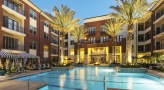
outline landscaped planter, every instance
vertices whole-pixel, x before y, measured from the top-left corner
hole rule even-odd
[[[5,75],[5,71],[4,70],[0,70],[0,76],[1,76]]]
[[[72,65],[68,67],[52,67],[51,70],[70,70],[74,68],[74,66]]]
[[[147,73],[148,71],[148,69],[144,68],[119,68],[121,69],[117,72],[122,73]]]

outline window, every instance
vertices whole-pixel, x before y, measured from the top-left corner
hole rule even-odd
[[[3,26],[16,31],[21,32],[22,32],[20,26],[19,28],[19,23],[16,21],[6,16],[3,16]]]
[[[74,55],[74,49],[71,49],[70,51],[70,55]]]
[[[68,34],[66,34],[65,37],[65,39],[68,39]]]
[[[162,28],[158,27],[156,29],[156,35],[161,33],[161,29]]]
[[[68,50],[64,50],[64,55],[67,56],[68,56]]]
[[[160,48],[160,42],[156,42],[156,50],[159,50]]]
[[[18,39],[5,36],[3,36],[3,48],[5,49],[18,50],[19,50]]]
[[[139,36],[138,34],[138,42],[143,42],[144,40],[144,34],[140,34]]]
[[[71,40],[70,43],[70,45],[74,45],[74,40]]]
[[[134,34],[132,34],[132,40],[134,40]]]
[[[80,44],[84,44],[84,39],[82,39],[81,41],[80,39]]]
[[[44,51],[48,52],[48,46],[44,45]]]
[[[105,36],[101,37],[101,42],[108,42],[109,40],[109,36]]]
[[[123,35],[118,35],[120,36],[116,36],[116,42],[121,42],[122,41]]]
[[[33,10],[30,9],[30,17],[36,20],[37,15],[36,14]]]
[[[140,23],[139,25],[138,23],[138,31],[143,31],[144,29],[144,23]]]
[[[149,52],[151,48],[150,45],[151,44],[147,44],[146,46],[145,44],[145,51],[148,52]]]
[[[95,38],[88,38],[88,43],[91,43],[89,44],[94,43],[95,43]]]
[[[100,27],[100,29],[101,33],[105,32],[105,26],[104,25]]]
[[[47,21],[44,21],[44,26],[48,27],[49,25]]]
[[[30,49],[36,49],[36,42],[31,42],[30,45]]]
[[[4,1],[4,5],[8,6],[8,7],[17,12],[20,12],[19,7],[19,5],[11,0],[2,0]]]
[[[142,45],[138,46],[138,52],[144,52],[144,47],[145,46]]]
[[[95,27],[90,27],[92,28],[88,28],[88,31],[90,34],[94,34],[96,29]]]
[[[66,47],[68,47],[68,42],[65,42],[64,45]]]
[[[35,35],[36,35],[36,28],[30,25],[30,33],[31,33]]]
[[[44,37],[45,39],[49,39],[49,34],[45,32],[44,33]]]

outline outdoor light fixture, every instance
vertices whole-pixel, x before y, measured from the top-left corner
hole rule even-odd
[[[84,40],[87,40],[87,37],[84,37]]]

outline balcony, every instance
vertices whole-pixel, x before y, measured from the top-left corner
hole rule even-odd
[[[2,51],[6,52],[19,53],[24,52],[24,46],[20,45],[14,45],[16,46],[12,45],[6,44],[8,45],[3,44],[3,48]]]
[[[162,45],[156,45],[155,48],[154,52],[163,52],[164,50],[164,45],[160,44]]]
[[[95,35],[97,33],[95,31],[91,31],[87,33],[89,33],[89,35]]]
[[[24,33],[24,28],[18,25],[14,25],[13,23],[9,23],[8,21],[3,21],[3,25],[2,30],[9,33],[18,35],[23,36],[25,37],[26,35]]]
[[[164,26],[160,27],[162,28],[156,28],[155,34],[153,38],[162,37],[164,34]]]
[[[58,56],[58,51],[56,50],[52,50],[51,52],[51,56]]]
[[[156,15],[154,23],[155,24],[159,22],[164,19],[164,9],[162,10],[161,11],[156,13]]]
[[[51,45],[58,46],[58,41],[54,40],[51,40]]]
[[[15,5],[17,4],[10,0],[3,0],[3,3],[2,8],[8,12],[9,13],[16,16],[17,17],[22,19],[26,19],[25,15],[24,17],[24,12],[23,8],[18,8],[21,6],[17,5]],[[14,4],[13,5],[13,3],[14,3]]]
[[[51,34],[56,35],[54,36],[58,36],[58,31],[54,30],[51,30]]]

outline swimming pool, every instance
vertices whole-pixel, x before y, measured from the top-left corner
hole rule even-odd
[[[86,67],[82,68],[75,68],[74,70],[64,71],[52,71],[44,73],[38,74],[41,78],[41,79],[39,78],[35,75],[31,76],[31,82],[44,82],[41,80],[44,80],[48,85],[39,89],[40,90],[107,90],[107,88],[116,88],[123,89],[142,90],[164,90],[164,80],[147,74],[137,73],[118,73],[114,72],[112,68],[104,67]],[[24,77],[15,79],[16,80],[24,81],[28,81],[29,78],[27,77]]]

